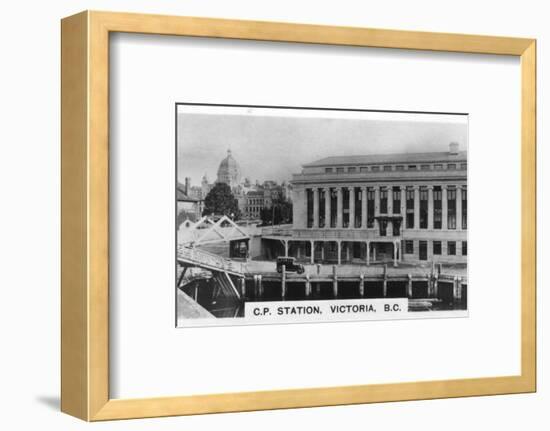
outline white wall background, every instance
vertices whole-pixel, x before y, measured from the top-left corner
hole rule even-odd
[[[2,55],[0,70],[0,256],[0,314],[2,350],[0,357],[0,422],[5,429],[79,429],[92,426],[103,429],[260,429],[366,429],[434,429],[460,430],[486,427],[502,430],[525,428],[531,430],[546,430],[550,421],[550,378],[544,366],[545,351],[548,343],[544,338],[548,323],[544,311],[549,305],[550,296],[544,293],[546,277],[543,271],[549,238],[543,227],[545,210],[543,165],[550,163],[550,153],[544,149],[544,103],[550,97],[544,75],[546,62],[550,59],[548,16],[544,2],[525,0],[521,2],[480,1],[443,2],[423,0],[382,2],[341,0],[337,2],[286,0],[255,2],[251,0],[194,0],[174,2],[165,0],[97,1],[64,0],[51,3],[24,1],[6,3],[0,15],[0,43]],[[60,130],[59,107],[60,38],[59,19],[84,9],[111,10],[402,29],[531,37],[538,38],[538,83],[539,248],[538,300],[539,308],[539,389],[538,394],[457,399],[218,415],[116,422],[88,425],[58,412],[59,396],[59,185],[59,144]],[[496,329],[495,336],[507,336]]]

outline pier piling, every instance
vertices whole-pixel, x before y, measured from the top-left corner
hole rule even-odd
[[[383,283],[383,296],[384,298],[387,297],[387,264],[384,265]]]
[[[281,290],[281,294],[282,300],[284,300],[286,296],[286,265],[282,265],[282,271]]]
[[[334,264],[332,268],[333,278],[333,297],[336,298],[338,297],[338,283],[337,270],[335,265]]]
[[[460,301],[462,300],[462,281],[461,277],[457,277],[459,276],[455,277],[454,296],[453,300]]]
[[[245,279],[246,278],[242,277],[239,279],[240,285],[241,295],[241,299],[244,301],[246,298],[246,290]]]

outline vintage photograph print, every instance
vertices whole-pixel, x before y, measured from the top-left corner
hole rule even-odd
[[[437,113],[177,103],[176,108],[176,263],[175,286],[177,327],[220,325],[317,322],[468,316],[467,231],[468,114],[462,113]]]

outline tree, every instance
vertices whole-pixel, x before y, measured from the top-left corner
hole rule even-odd
[[[293,214],[292,202],[289,200],[284,198],[282,192],[278,192],[276,196],[272,199],[272,203],[271,207],[263,208],[260,214],[262,224],[267,225],[271,224],[272,225],[285,224],[292,223],[292,212]]]
[[[231,191],[230,187],[224,183],[216,183],[212,189],[209,192],[205,198],[204,205],[204,209],[202,215],[209,215],[213,214],[220,215],[225,215],[235,220],[240,218],[240,212],[238,206],[238,202]]]

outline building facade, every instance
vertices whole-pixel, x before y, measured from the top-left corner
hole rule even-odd
[[[261,216],[261,210],[265,207],[264,192],[263,190],[251,190],[244,194],[242,198],[243,203],[242,206],[240,205],[243,218],[251,220],[252,219],[259,219]]]
[[[288,186],[286,183],[280,185],[273,181],[265,181],[264,183],[256,185],[248,190],[244,190],[242,197],[242,206],[239,204],[244,219],[259,219],[263,209],[273,207],[273,202],[279,199],[288,199],[289,195]]]
[[[293,228],[287,237],[282,239],[287,256],[292,245],[297,257],[309,257],[311,261],[360,262],[391,261],[395,264],[400,261],[420,262],[425,261],[457,263],[467,263],[467,152],[458,150],[458,144],[451,143],[447,152],[417,153],[341,157],[330,157],[304,165],[301,173],[293,175],[292,183],[293,197]]]
[[[190,178],[185,178],[185,184],[177,183],[176,187],[177,209],[177,226],[186,221],[195,222],[199,220],[203,211],[204,203],[203,199],[193,195],[190,184]]]
[[[215,182],[209,182],[206,172],[202,178],[200,186],[190,186],[190,178],[185,178],[185,185],[178,185],[184,195],[188,198],[195,199],[198,203],[200,214],[204,207],[204,200],[216,183],[224,183],[228,185],[237,201],[242,218],[249,220],[260,220],[262,209],[271,207],[275,199],[282,198],[287,200],[291,200],[291,184],[284,182],[281,184],[271,180],[267,180],[261,183],[257,181],[253,184],[248,177],[243,178],[240,166],[230,150],[227,150],[226,157],[220,161],[218,168]]]

